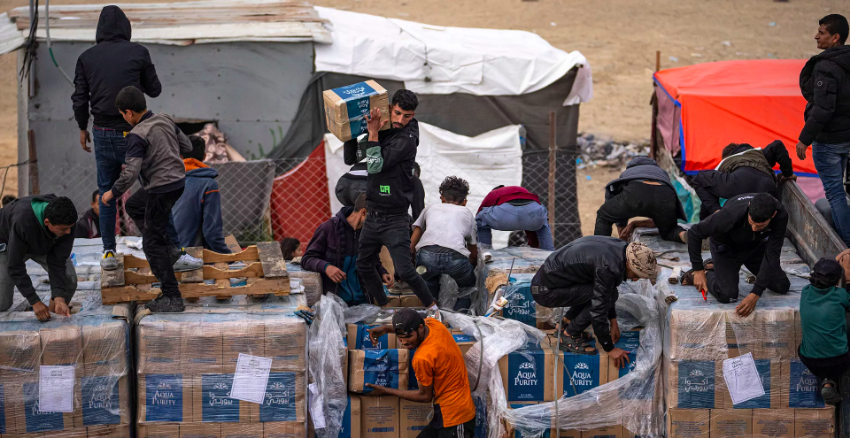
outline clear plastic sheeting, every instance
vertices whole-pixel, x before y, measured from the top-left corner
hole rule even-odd
[[[320,401],[311,401],[311,414],[314,419],[315,436],[319,438],[337,438],[340,434],[348,398],[343,366],[347,353],[347,349],[343,342],[346,322],[344,316],[346,310],[346,305],[335,295],[327,294],[321,297],[315,309],[317,316],[310,328],[309,357],[309,368],[311,385],[315,385],[317,390],[312,392],[319,395]],[[323,418],[324,428],[316,428],[318,415]],[[357,312],[350,312],[351,316]]]

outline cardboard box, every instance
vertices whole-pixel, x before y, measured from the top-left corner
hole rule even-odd
[[[734,438],[751,437],[753,433],[753,410],[749,409],[719,410],[713,409],[710,413],[711,418],[710,425],[710,429],[712,437],[721,438]]]
[[[222,331],[223,373],[235,373],[238,359],[240,353],[254,356],[265,357],[265,326],[262,321],[246,319],[237,321],[229,321],[222,324]]]
[[[272,422],[263,424],[264,432],[264,438],[304,438],[305,436],[306,426],[304,422]]]
[[[754,358],[759,359],[768,359],[776,361],[787,361],[797,357],[797,345],[795,341],[795,329],[794,310],[789,307],[764,309],[753,313],[758,323],[761,335],[757,338],[757,343],[754,347]]]
[[[23,396],[18,373],[11,373],[0,370],[0,400],[4,406],[1,414],[0,412],[0,434],[17,434],[16,419],[16,415],[24,410],[16,406],[23,404]]]
[[[383,87],[373,80],[368,81],[324,91],[323,98],[325,105],[326,123],[330,131],[343,142],[356,137],[361,134],[367,132],[365,116],[374,108],[380,109],[382,125],[382,129],[389,129],[389,101],[387,92]]]
[[[361,399],[357,396],[349,396],[347,407],[344,413],[341,431],[338,436],[338,438],[361,438],[361,420],[362,416],[361,411]]]
[[[361,397],[361,405],[362,423],[361,436],[365,438],[400,438],[400,428],[399,399],[396,397],[383,396],[379,397]]]
[[[122,321],[116,321],[103,324],[82,326],[83,359],[84,365],[84,376],[117,376],[126,375],[128,371],[129,346],[127,341],[129,333],[129,325]]]
[[[221,438],[263,438],[264,434],[264,425],[260,423],[225,423],[221,424]]]
[[[710,409],[669,409],[667,412],[667,438],[710,438]]]
[[[87,427],[87,438],[131,438],[131,426],[127,424],[122,425],[104,426],[95,426]]]
[[[823,409],[795,409],[795,429],[794,438],[834,438],[834,407]]]
[[[79,361],[83,360],[82,349],[82,331],[80,326],[71,325],[54,328],[43,329],[39,330],[42,350],[41,361],[41,365],[76,365],[76,377],[83,377],[85,370],[84,364]]]
[[[615,344],[615,348],[620,348],[628,353],[629,361],[626,367],[622,368],[617,367],[613,360],[609,359],[608,367],[608,375],[605,383],[614,381],[635,369],[637,357],[637,353],[640,347],[640,341],[641,329],[621,331],[621,337]]]
[[[306,324],[299,318],[278,318],[265,323],[264,349],[264,356],[273,359],[271,371],[307,371],[306,346]]]
[[[754,438],[793,438],[794,434],[794,410],[784,409],[773,409],[769,410],[763,409],[755,409],[753,412],[753,434]]]
[[[670,325],[671,347],[670,358],[674,360],[709,361],[723,360],[727,358],[726,327],[725,314],[723,310],[693,309],[683,309],[671,308]]]
[[[453,332],[452,335],[456,343],[461,351],[462,355],[466,355],[467,352],[475,345],[476,341],[475,337],[467,335],[462,332]]]
[[[193,390],[192,403],[193,421],[197,423],[254,423],[259,421],[259,404],[238,400],[230,397],[233,374],[202,374],[193,376]]]
[[[182,423],[179,428],[179,434],[180,438],[221,438],[221,424],[189,423]]]
[[[825,404],[821,395],[819,379],[809,371],[805,365],[799,360],[795,360],[787,361],[782,363],[781,384],[780,390],[782,399],[781,403],[781,407],[786,408],[824,408]]]
[[[606,383],[609,372],[609,358],[601,349],[598,355],[587,355],[564,352],[560,353],[564,364],[563,368],[559,363],[561,370],[557,375],[558,380],[556,384],[559,397],[571,397],[581,394]]]
[[[259,405],[259,421],[264,423],[271,422],[304,422],[306,417],[306,400],[305,371],[272,371],[269,376],[263,404]]]
[[[732,407],[736,409],[777,409],[788,406],[783,406],[782,387],[783,380],[781,362],[773,361],[766,359],[755,359],[754,361],[765,391],[765,395],[734,405],[731,398],[727,394],[726,407]]]
[[[669,362],[667,405],[673,408],[684,409],[723,409],[729,398],[723,376],[722,361],[705,361],[679,360]]]
[[[803,335],[801,325],[799,308],[794,310],[794,324],[793,322],[795,340],[794,345],[799,347],[802,343],[802,337]],[[799,358],[797,349],[796,347],[795,352],[794,358]]]
[[[581,438],[623,438],[623,429],[621,425],[616,425],[614,426],[609,426],[601,428],[592,429],[587,431],[581,431]]]
[[[180,438],[179,433],[179,425],[175,424],[138,424],[138,438]]]
[[[16,428],[15,429],[17,434],[50,432],[54,433],[58,431],[69,431],[74,428],[74,418],[79,405],[79,387],[75,384],[75,412],[71,413],[53,412],[42,411],[39,406],[39,380],[25,380],[9,386],[12,391],[11,397],[15,400],[22,400],[13,405]]]
[[[356,324],[347,324],[347,343],[349,350],[385,350],[397,348],[397,341],[394,333],[387,334],[379,338],[379,343],[377,346],[373,345],[369,337],[368,329],[369,330],[378,326],[370,326],[360,323]]]
[[[418,403],[400,399],[400,430],[401,438],[416,438],[425,427],[429,424],[433,411],[433,407],[432,403]]]
[[[551,349],[539,350],[518,350],[500,358],[498,364],[508,402],[530,402],[553,401],[554,376],[553,369],[554,362]]]
[[[9,369],[30,370],[37,370],[41,362],[41,342],[38,328],[31,330],[20,330],[0,332],[0,364]]]
[[[138,345],[138,373],[143,374],[169,374],[177,372],[186,372],[181,365],[182,349],[183,344],[181,323],[168,321],[159,321],[155,324],[147,324],[143,322],[138,327],[137,337]]]
[[[219,374],[223,372],[223,323],[189,323],[183,322],[181,329],[181,342],[183,351],[180,371],[186,374]]]
[[[172,422],[189,422],[193,418],[192,411],[192,396],[193,380],[190,375],[174,374],[138,374],[138,403],[139,415],[138,419],[139,423]]]
[[[545,307],[538,305],[532,297],[530,286],[526,286],[516,287],[511,294],[505,297],[510,302],[502,309],[501,314],[504,318],[518,321],[530,326],[545,329],[551,327],[546,317],[553,311]]]
[[[387,296],[388,302],[387,307],[397,307],[395,308],[401,307],[401,299],[399,295],[389,295]]]
[[[409,353],[408,349],[395,349],[393,350],[349,350],[349,374],[348,385],[350,391],[360,393],[368,393],[372,390],[364,385],[368,383],[399,389],[407,389],[408,385]]]
[[[82,426],[104,426],[130,423],[130,391],[128,378],[123,376],[92,376],[80,378],[79,382],[82,400],[81,406],[82,414]],[[80,427],[76,422],[75,426]]]
[[[423,308],[424,306],[420,299],[416,295],[410,294],[400,295],[400,306],[407,308]]]

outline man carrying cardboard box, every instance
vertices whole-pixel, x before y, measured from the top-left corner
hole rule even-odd
[[[367,384],[373,391],[369,394],[374,396],[389,395],[410,401],[424,403],[432,401],[434,406],[434,414],[431,422],[418,436],[418,438],[470,438],[474,437],[476,412],[470,390],[466,366],[460,350],[449,331],[442,323],[432,318],[423,319],[417,312],[411,309],[402,309],[393,315],[392,324],[383,326],[370,330],[370,335],[374,342],[383,335],[394,332],[403,347],[417,351],[412,360],[412,365],[418,381],[419,390],[402,390]]]
[[[412,117],[419,101],[414,93],[404,89],[396,92],[391,103],[390,119],[393,129],[380,131],[382,124],[379,108],[374,108],[367,117],[368,141],[365,153],[367,161],[367,205],[368,213],[360,235],[357,269],[371,303],[384,307],[389,303],[379,274],[375,269],[382,246],[386,246],[390,253],[398,275],[409,285],[425,306],[437,311],[437,305],[423,279],[416,271],[410,256],[410,233],[411,217],[407,214],[414,195],[413,168],[419,142],[418,121]],[[344,160],[347,165],[352,165],[363,159],[359,155],[358,143],[355,138],[344,143]]]

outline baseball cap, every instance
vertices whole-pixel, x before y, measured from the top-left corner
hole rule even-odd
[[[416,331],[419,326],[424,324],[424,319],[419,313],[412,309],[405,308],[396,311],[393,315],[392,320],[392,324],[394,331],[397,336],[409,336],[412,332]]]

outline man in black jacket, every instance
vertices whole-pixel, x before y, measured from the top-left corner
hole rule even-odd
[[[110,190],[118,178],[125,163],[126,145],[125,136],[132,128],[121,116],[115,106],[115,100],[120,90],[127,86],[134,86],[153,98],[161,94],[161,86],[149,53],[144,46],[130,42],[131,34],[130,22],[118,6],[107,6],[102,9],[96,31],[96,45],[83,52],[78,59],[75,72],[75,90],[72,96],[74,114],[80,130],[80,144],[87,153],[92,151],[87,144],[91,139],[88,132],[89,107],[94,118],[92,131],[94,140],[98,187],[101,195]],[[113,201],[102,206],[99,217],[100,232],[103,242],[105,260],[108,252],[114,253],[116,246],[115,237],[116,203]]]
[[[788,221],[788,216],[782,204],[768,193],[742,195],[729,199],[719,211],[689,229],[688,236],[688,249],[692,270],[685,274],[683,284],[694,285],[697,289],[709,292],[721,303],[731,303],[739,297],[739,270],[743,264],[756,276],[756,281],[750,293],[736,308],[737,314],[747,317],[754,309],[757,302],[767,287],[777,294],[787,294],[791,283],[780,267],[780,255]],[[711,260],[704,261],[701,256],[702,240],[710,238]]]
[[[575,240],[549,255],[531,281],[531,294],[536,303],[545,307],[571,307],[565,317],[570,321],[564,329],[564,344],[562,348],[577,354],[596,354],[597,350],[588,344],[589,337],[582,334],[590,324],[599,344],[620,367],[629,361],[626,352],[614,346],[620,336],[615,309],[615,304],[618,299],[618,286],[627,279],[655,278],[657,264],[656,257],[650,248],[639,242],[628,243],[618,238],[599,236],[586,236]]]
[[[813,145],[813,161],[824,188],[837,229],[847,245],[849,244],[849,206],[843,182],[843,174],[849,162],[849,108],[849,46],[844,45],[849,33],[849,24],[845,17],[838,14],[831,14],[819,20],[819,28],[816,35],[817,47],[824,51],[809,60],[802,69],[799,80],[802,94],[807,101],[804,117],[806,121],[796,146],[797,155],[803,161],[806,157],[806,151],[809,146]]]
[[[382,130],[379,109],[373,109],[368,117],[368,142],[363,154],[367,160],[367,204],[368,214],[361,231],[357,268],[367,294],[374,305],[385,306],[388,301],[382,285],[382,280],[375,269],[382,246],[386,246],[392,258],[397,273],[411,288],[425,306],[436,310],[437,306],[424,280],[415,270],[410,251],[410,233],[411,217],[407,214],[414,196],[413,169],[419,140],[418,121],[413,118],[418,102],[416,95],[408,90],[398,90],[393,97],[390,110],[391,129]],[[344,159],[346,164],[352,165],[360,161],[357,139],[351,139],[344,144]]]
[[[31,306],[38,320],[45,321],[50,319],[50,312],[65,316],[71,316],[68,306],[76,290],[77,280],[75,269],[70,257],[73,248],[75,223],[77,218],[76,209],[70,199],[49,194],[47,195],[21,198],[0,210],[0,275],[0,311],[7,311],[12,305],[15,285]],[[47,271],[51,290],[51,298],[49,308],[41,301],[27,272],[26,262],[30,258],[39,264]]]
[[[781,171],[781,180],[795,180],[791,160],[783,142],[776,140],[764,148],[756,149],[748,144],[731,143],[722,150],[722,160],[715,170],[700,171],[692,180],[696,192],[701,201],[700,219],[704,219],[721,208],[720,198],[727,199],[747,193],[768,193],[779,199],[776,178],[773,168],[777,163]]]

